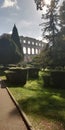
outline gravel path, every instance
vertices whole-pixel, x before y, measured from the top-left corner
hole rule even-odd
[[[28,130],[25,124],[18,111],[16,107],[8,94],[7,90],[5,89],[7,88],[1,88],[1,84],[0,86],[0,130]]]

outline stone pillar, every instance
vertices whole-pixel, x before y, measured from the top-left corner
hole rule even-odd
[[[36,54],[36,48],[34,48],[34,54]]]
[[[26,54],[28,54],[28,47],[26,45]]]

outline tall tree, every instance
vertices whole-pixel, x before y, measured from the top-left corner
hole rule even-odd
[[[52,0],[50,4],[50,5],[47,6],[47,8],[46,13],[42,14],[42,19],[46,22],[44,22],[40,25],[44,28],[42,28],[43,34],[43,38],[47,39],[50,44],[54,45],[55,43],[55,39],[57,35],[58,31],[58,16],[57,7],[59,0]]]
[[[21,52],[21,48],[20,39],[18,33],[18,31],[16,26],[15,23],[13,28],[11,37],[14,42],[15,42]]]
[[[64,0],[60,9],[60,20],[61,26],[61,30],[60,30],[62,38],[65,39],[65,2]]]
[[[20,53],[22,56],[22,61],[24,57],[23,50],[23,49],[21,45],[19,36],[17,28],[15,24],[14,25],[12,32],[11,39],[14,41],[18,48]]]
[[[5,64],[3,65],[12,64],[16,64],[20,62],[22,58],[21,53],[20,53],[18,48],[14,41],[10,38],[11,37],[7,35],[4,35],[0,36],[0,64]]]
[[[41,24],[40,24],[42,27],[43,34],[43,38],[47,39],[49,43],[50,43],[54,44],[55,42],[55,37],[58,35],[56,35],[58,31],[58,24],[59,26],[58,19],[59,19],[58,14],[58,10],[57,12],[58,8],[58,4],[60,0],[51,0],[50,3],[50,5],[47,5],[47,8],[46,13],[42,14],[42,19],[46,22],[44,22]],[[43,9],[44,5],[45,5],[45,1],[43,0],[34,0],[36,4],[38,10],[39,8],[40,10]]]
[[[47,39],[48,39],[49,43],[52,43],[52,47],[51,45],[50,47],[48,43],[45,49],[44,48],[40,55],[41,63],[40,61],[40,65],[42,62],[42,64],[44,67],[48,66],[53,67],[60,66],[64,67],[65,65],[65,1],[63,1],[62,7],[60,4],[60,13],[59,10],[58,12],[59,8],[58,4],[60,0],[51,0],[51,4],[47,7],[47,11],[45,15],[44,13],[42,16],[42,19],[46,21],[42,23],[43,28],[42,32],[43,30],[43,37]],[[61,29],[59,30],[58,26],[59,27],[60,25]]]

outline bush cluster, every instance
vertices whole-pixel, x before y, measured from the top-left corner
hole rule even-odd
[[[45,87],[49,87],[60,88],[65,88],[65,71],[64,71],[58,70],[60,71],[48,71],[43,75],[44,85]]]
[[[24,85],[26,83],[27,73],[26,69],[15,69],[13,70],[5,71],[6,77],[8,82],[18,85],[19,84]]]
[[[28,68],[27,70],[27,74],[28,80],[31,79],[37,79],[38,78],[38,74],[39,70],[38,68]]]
[[[12,83],[17,85],[20,84],[24,85],[25,84],[27,80],[32,79],[37,79],[38,77],[38,73],[39,69],[34,68],[22,69],[16,69],[18,68],[14,69],[12,69],[14,68],[10,69],[6,71],[5,72],[6,77],[8,82]]]

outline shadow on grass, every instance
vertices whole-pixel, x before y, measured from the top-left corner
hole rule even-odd
[[[40,81],[35,81],[37,82],[33,81],[31,82],[30,80],[27,85],[22,86],[23,88],[19,90],[19,96],[21,95],[21,97],[19,100],[17,96],[17,101],[19,102],[20,106],[26,113],[26,114],[30,115],[39,116],[40,118],[43,117],[41,118],[45,117],[52,120],[56,121],[60,121],[60,123],[62,123],[64,127],[65,130],[65,91],[64,89],[58,90],[60,89],[44,88],[42,82]],[[26,98],[23,98],[23,93],[25,95],[28,95],[27,97],[25,96],[24,97]],[[16,93],[18,93],[18,88],[17,88],[16,92],[17,91]],[[14,87],[14,92],[15,90],[16,84]],[[10,87],[13,87],[9,85],[7,85]],[[29,93],[30,95],[29,97]]]
[[[56,90],[52,89],[44,89],[40,91],[37,91],[37,92],[36,96],[21,100],[18,101],[20,105],[26,113],[30,114],[39,115],[41,117],[45,116],[46,117],[49,119],[53,119],[53,120],[62,122],[65,130],[65,90],[59,91],[61,90],[54,89]],[[32,90],[35,91],[37,90]]]
[[[18,82],[10,82],[7,80],[5,80],[6,87],[7,85],[10,89],[11,88],[14,86],[14,88],[17,87],[17,89],[20,85],[20,87],[24,87],[24,83]]]

